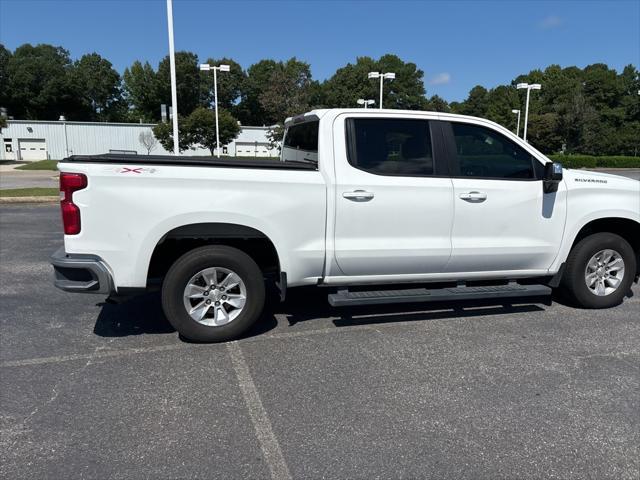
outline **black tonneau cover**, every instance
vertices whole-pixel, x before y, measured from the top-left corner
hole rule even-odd
[[[221,158],[206,156],[184,156],[162,155],[137,155],[115,154],[101,154],[99,155],[73,155],[62,160],[62,162],[95,163],[137,165],[155,165],[219,167],[234,168],[265,169],[308,170],[317,170],[317,165],[313,163],[292,161],[283,162],[278,158],[266,158],[254,159],[250,157],[242,158],[235,157],[231,158]]]

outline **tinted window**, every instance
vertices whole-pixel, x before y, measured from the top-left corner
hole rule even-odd
[[[349,163],[357,168],[374,174],[385,175],[420,176],[433,175],[433,160],[431,140],[428,121],[422,120],[398,119],[351,119],[348,129],[349,139]]]
[[[282,161],[309,161],[317,163],[318,159],[317,155],[318,151],[318,139],[319,121],[312,121],[288,127],[285,133],[282,151]]]
[[[512,179],[520,179],[535,178],[533,167],[535,159],[521,147],[500,134],[488,128],[467,124],[454,122],[452,124],[461,176]]]

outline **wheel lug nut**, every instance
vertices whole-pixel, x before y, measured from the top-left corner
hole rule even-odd
[[[208,305],[211,304],[211,300],[206,300],[206,302],[204,302]]]
[[[226,300],[227,298],[226,294],[225,296],[224,294],[222,297],[222,300]]]
[[[219,289],[221,292],[225,290],[224,287],[220,287]]]
[[[215,306],[219,306],[220,304],[219,300],[218,302],[217,300],[215,303]]]
[[[207,296],[209,295],[209,291],[208,290],[204,292],[204,295]]]

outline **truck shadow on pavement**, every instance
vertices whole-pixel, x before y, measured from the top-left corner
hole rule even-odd
[[[122,337],[145,334],[165,334],[172,333],[176,331],[167,320],[162,310],[159,291],[134,297],[121,304],[100,303],[101,309],[94,327],[94,334],[103,337]]]
[[[490,315],[505,315],[529,312],[538,312],[546,310],[539,304],[550,305],[550,297],[539,298],[465,301],[449,302],[381,305],[353,307],[331,307],[327,301],[327,291],[313,287],[289,290],[286,302],[282,303],[272,297],[268,299],[263,316],[243,338],[258,336],[277,328],[284,329],[306,321],[317,321],[319,326],[326,327],[326,319],[336,327],[340,327],[400,322],[418,322],[476,317]],[[146,334],[172,334],[176,331],[167,320],[162,310],[159,293],[149,293],[131,299],[121,304],[113,304],[103,303],[94,327],[94,334],[103,337],[122,337]],[[278,318],[287,320],[283,322],[278,323]]]

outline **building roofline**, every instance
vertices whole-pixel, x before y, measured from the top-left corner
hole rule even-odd
[[[125,122],[99,122],[79,121],[75,121],[47,120],[26,120],[8,119],[7,122],[8,124],[12,123],[23,124],[64,124],[91,125],[105,125],[128,126],[146,126],[153,127],[157,125],[156,123],[143,123],[133,122],[129,123]]]
[[[73,125],[71,124],[80,125],[116,126],[131,126],[154,127],[159,123],[119,122],[101,122],[79,121],[44,120],[28,120],[8,119],[7,124],[15,123],[16,124],[49,124],[60,125],[64,124]],[[241,129],[249,129],[260,130],[274,128],[271,126],[260,126],[240,125]]]

